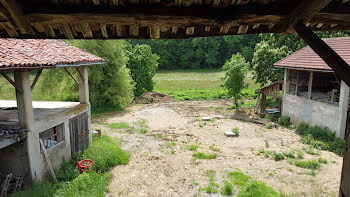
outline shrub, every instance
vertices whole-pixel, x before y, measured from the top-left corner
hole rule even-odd
[[[109,182],[111,178],[110,174],[102,174],[95,172],[87,172],[89,173],[84,173],[82,174],[71,182],[67,183],[55,193],[54,197],[69,197],[84,196],[99,197],[103,197],[105,196],[105,192],[107,192]]]
[[[270,114],[266,114],[265,118],[268,120],[273,122],[274,121],[274,117]]]
[[[246,75],[246,71],[249,66],[249,62],[248,64],[245,59],[241,54],[237,53],[238,54],[233,54],[231,58],[227,60],[223,66],[223,68],[226,72],[224,77],[223,80],[223,87],[224,87],[228,90],[228,94],[233,100],[235,107],[235,109],[239,109],[240,103],[242,99],[242,95],[241,92],[244,87],[246,87],[245,79]]]
[[[284,127],[289,128],[291,124],[290,121],[290,117],[286,116],[281,116],[278,121],[278,125],[279,124]]]
[[[284,159],[284,157],[282,153],[274,152],[273,153],[273,157],[275,161],[279,161]]]
[[[95,138],[93,142],[84,152],[84,158],[88,158],[94,160],[94,164],[90,167],[94,170],[102,172],[108,171],[108,170],[116,165],[121,164],[128,164],[129,160],[129,156],[127,153],[120,149],[120,148],[116,141],[112,138],[108,136],[102,134],[101,138]]]
[[[79,176],[79,172],[76,166],[75,165],[75,160],[70,160],[72,161],[64,161],[61,165],[59,169],[55,170],[56,177],[58,181],[65,181],[63,182],[71,181],[75,178]]]
[[[152,79],[155,74],[157,68],[159,64],[158,61],[160,57],[156,54],[153,54],[150,45],[140,45],[136,44],[133,48],[131,44],[127,44],[127,50],[126,54],[129,59],[127,66],[130,70],[132,78],[135,83],[134,96],[138,96],[145,92],[153,90],[154,84]]]
[[[302,122],[303,123],[300,123],[296,129],[296,132],[302,136],[303,136],[302,141],[304,143],[308,144],[314,148],[331,151],[339,155],[339,156],[343,156],[344,152],[345,141],[344,140],[340,138],[335,136],[335,133],[330,130],[329,128],[325,127],[315,126],[311,126],[306,123]]]

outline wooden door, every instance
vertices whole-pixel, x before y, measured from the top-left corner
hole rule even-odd
[[[84,149],[88,146],[89,142],[89,133],[90,133],[88,129],[88,114],[89,113],[86,112],[74,117],[69,120],[70,133],[71,153],[73,157],[78,151],[84,151]]]

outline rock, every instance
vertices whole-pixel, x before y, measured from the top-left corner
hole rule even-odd
[[[210,121],[211,118],[209,117],[202,117],[202,119],[201,117],[202,121]]]
[[[237,136],[236,135],[235,133],[231,131],[226,131],[228,132],[224,132],[224,135],[229,137],[233,136]]]

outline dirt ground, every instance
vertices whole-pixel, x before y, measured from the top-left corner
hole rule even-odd
[[[296,150],[307,146],[300,141],[300,137],[292,130],[279,127],[277,128],[267,129],[265,125],[258,123],[266,121],[251,114],[236,114],[228,107],[232,104],[230,100],[219,100],[215,101],[197,101],[158,103],[132,106],[123,113],[111,114],[93,120],[92,127],[118,139],[122,148],[131,154],[130,164],[117,166],[112,171],[113,177],[111,182],[108,196],[193,196],[198,193],[202,196],[210,196],[204,191],[199,192],[199,188],[208,186],[208,178],[205,174],[206,170],[216,170],[216,181],[221,185],[222,177],[225,173],[232,171],[240,171],[251,176],[257,180],[263,181],[278,191],[282,191],[293,196],[337,196],[341,172],[342,158],[328,151],[320,151],[321,156],[304,154],[305,160],[316,159],[320,157],[327,159],[329,164],[322,164],[321,169],[316,171],[316,175],[308,175],[309,170],[297,167],[291,164],[286,160],[278,161],[256,154],[262,149],[281,151]],[[190,151],[187,147],[191,144],[199,145],[198,151],[206,153],[218,153],[218,159],[192,161],[194,151]],[[125,122],[134,128],[120,129],[110,129],[107,124]],[[238,126],[240,133],[240,137],[226,137],[223,133],[230,130]],[[199,121],[198,117],[208,116],[216,120],[209,122]],[[137,131],[142,127],[148,127],[148,132],[144,134]],[[219,148],[219,153],[209,149],[211,144]],[[269,148],[266,147],[266,140],[269,144]],[[211,196],[219,196],[219,193]]]

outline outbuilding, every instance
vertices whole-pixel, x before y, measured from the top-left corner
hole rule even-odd
[[[57,40],[22,39],[0,39],[0,72],[6,80],[14,86],[16,93],[16,101],[0,100],[0,176],[10,175],[13,177],[22,177],[26,183],[32,180],[42,180],[50,173],[50,169],[47,159],[43,153],[45,149],[49,156],[49,160],[54,168],[58,168],[64,160],[68,160],[78,151],[84,150],[91,141],[90,110],[88,82],[88,66],[104,64],[104,60],[85,51],[69,45],[63,41]],[[79,102],[60,102],[32,101],[32,91],[41,74],[44,69],[59,69],[64,69],[75,81],[79,89]],[[75,77],[72,73],[72,69],[76,69],[79,77]],[[44,146],[42,148],[40,140]]]
[[[318,125],[327,127],[335,132],[337,136],[344,139],[345,135],[349,101],[349,88],[346,83],[337,76],[331,68],[308,46],[307,46],[274,64],[277,67],[285,69],[283,92],[283,105],[282,115],[290,117],[292,122],[296,125],[302,122],[305,122],[314,125]],[[344,37],[340,38],[335,38],[323,39],[328,45],[342,57],[344,61],[350,64],[350,37]]]

